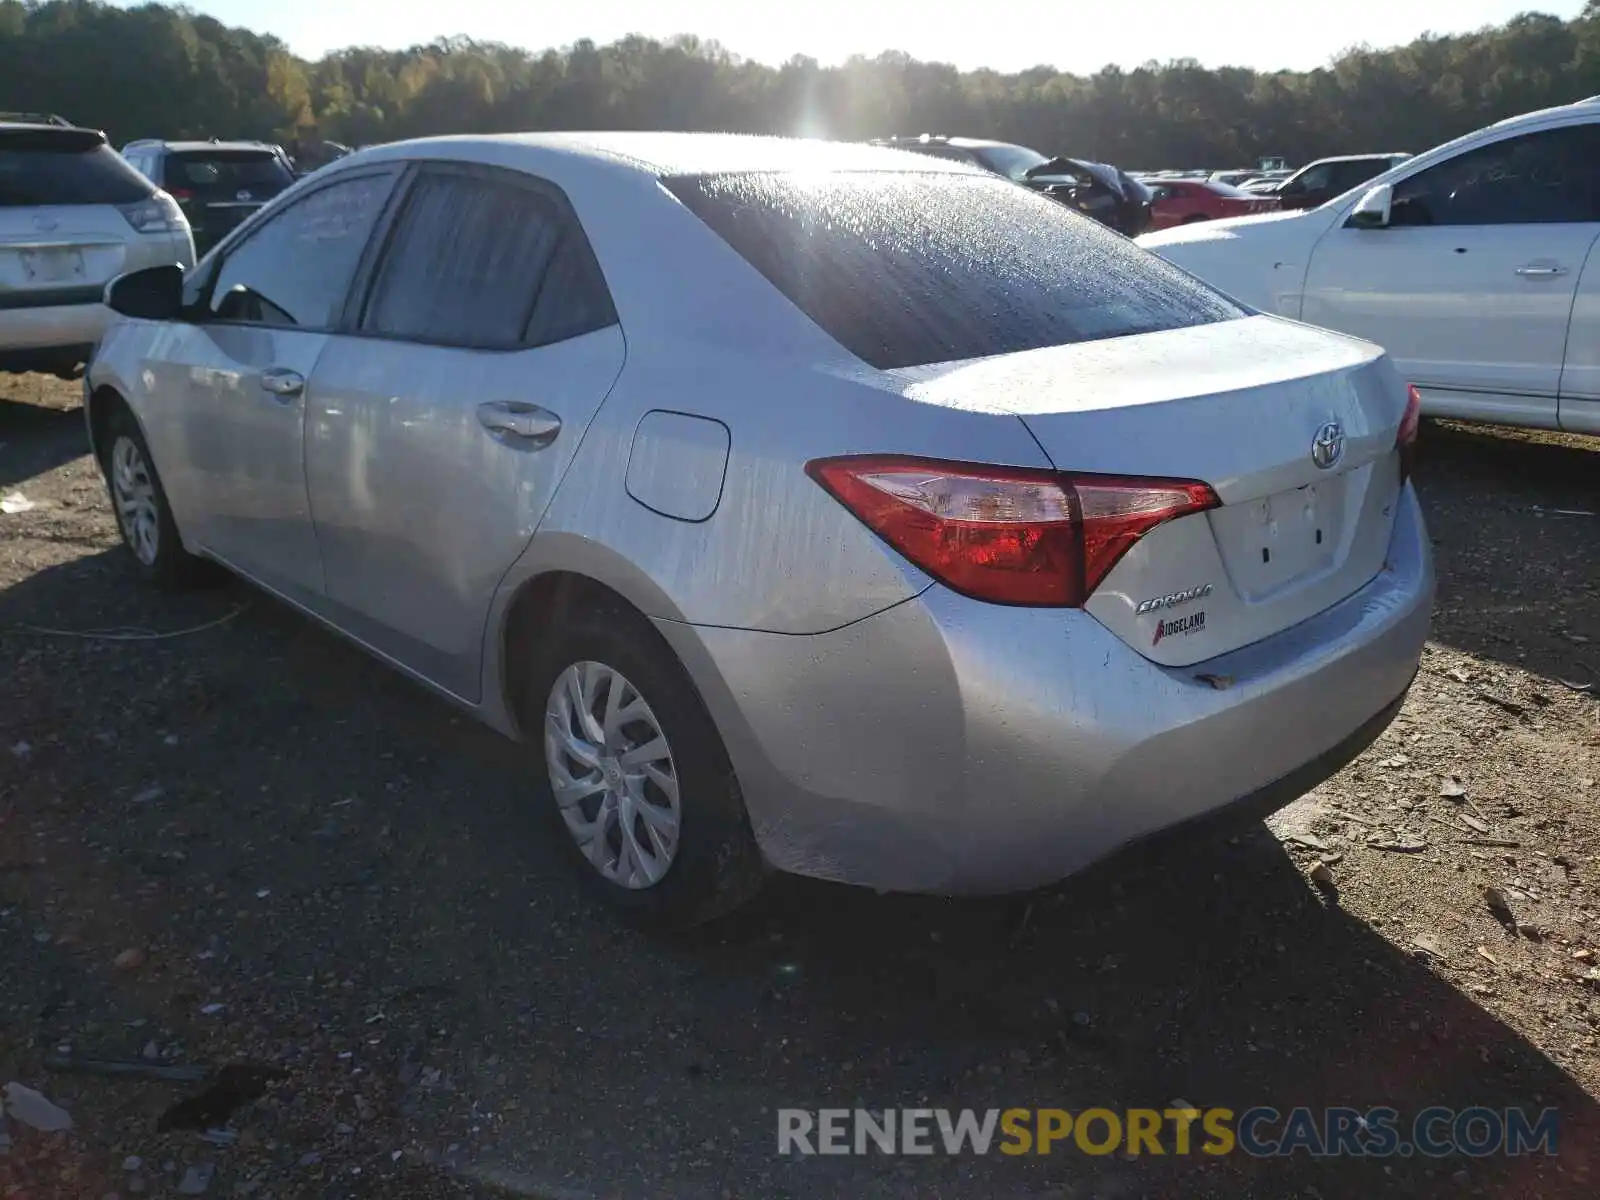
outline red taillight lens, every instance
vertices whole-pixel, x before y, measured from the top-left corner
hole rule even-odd
[[[1399,427],[1396,444],[1399,455],[1402,486],[1409,479],[1414,468],[1420,421],[1420,395],[1415,385],[1408,385],[1408,396],[1406,408]]]
[[[1193,481],[1095,475],[1067,475],[1049,471],[951,462],[899,456],[860,456],[813,461],[806,471],[863,522],[918,567],[956,591],[992,603],[1065,607],[1082,605],[1126,551],[1149,530],[1166,521],[1217,506],[1218,500],[1209,485]]]
[[[169,189],[169,193],[175,200],[186,201],[193,199],[193,190],[178,188]]]

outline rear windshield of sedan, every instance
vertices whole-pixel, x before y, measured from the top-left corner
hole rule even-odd
[[[51,205],[125,205],[139,202],[152,194],[151,185],[108,146],[79,131],[32,131],[0,129],[0,208]]]
[[[835,341],[875,368],[888,369],[973,358],[1220,322],[1248,315],[1234,303],[1090,219],[1023,187],[997,178],[966,174],[841,172],[820,174],[752,173],[674,177],[662,183]]]

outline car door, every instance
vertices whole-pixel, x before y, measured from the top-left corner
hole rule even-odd
[[[229,247],[198,284],[193,321],[172,325],[147,362],[147,430],[175,512],[187,539],[254,579],[302,603],[315,603],[324,583],[310,512],[304,464],[305,413],[314,366],[343,313],[362,253],[395,184],[397,168],[342,174],[266,218]]]
[[[1383,228],[1357,228],[1343,218],[1316,244],[1307,273],[1301,316],[1306,321],[1370,339],[1386,347],[1404,375],[1428,392],[1429,410],[1441,415],[1480,416],[1554,426],[1558,388],[1577,277],[1600,230],[1594,206],[1597,125],[1559,127],[1506,138],[1468,150],[1395,182],[1390,222]]]
[[[1560,385],[1559,408],[1559,425],[1565,431],[1600,435],[1600,238],[1591,247],[1577,287],[1566,346],[1566,357]]]
[[[576,215],[558,189],[524,174],[464,165],[431,164],[419,169],[397,211],[353,333],[331,340],[314,373],[306,457],[311,505],[325,562],[330,617],[376,649],[463,700],[477,700],[484,631],[491,599],[502,576],[526,546],[585,430],[622,368],[625,346],[603,278]]]

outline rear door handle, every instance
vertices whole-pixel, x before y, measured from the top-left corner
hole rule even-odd
[[[1550,277],[1563,276],[1567,274],[1567,268],[1557,265],[1528,265],[1517,268],[1515,274],[1526,277]]]
[[[561,427],[560,417],[540,406],[518,401],[496,401],[480,404],[477,408],[477,419],[485,429],[501,438],[534,448],[541,448],[554,440]]]
[[[301,374],[288,368],[271,367],[263,370],[260,379],[260,384],[263,390],[285,402],[293,399],[302,393],[305,385],[305,379]]]

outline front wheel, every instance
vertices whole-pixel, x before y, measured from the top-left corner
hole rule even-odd
[[[737,781],[720,736],[690,679],[657,632],[637,614],[610,606],[571,616],[548,631],[526,693],[524,727],[537,734],[556,832],[587,885],[611,906],[647,923],[672,928],[689,928],[731,911],[757,893],[765,876]]]

